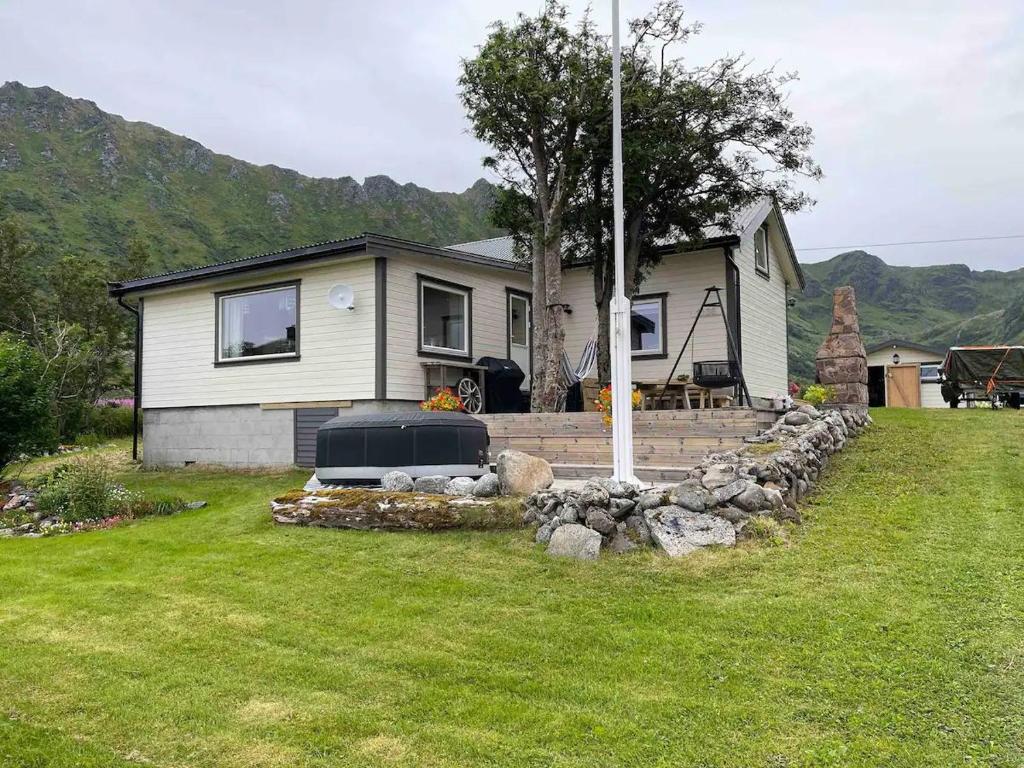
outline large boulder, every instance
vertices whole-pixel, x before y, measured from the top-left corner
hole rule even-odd
[[[723,546],[734,546],[736,542],[735,530],[732,524],[722,518],[706,514],[696,513],[678,506],[670,505],[646,511],[645,516],[652,538],[670,557],[684,556],[704,547],[716,545]]]
[[[585,526],[573,523],[559,526],[552,534],[547,550],[548,555],[588,560],[598,559],[602,538],[598,532]]]
[[[550,487],[554,480],[550,465],[546,460],[515,450],[507,449],[498,454],[497,461],[497,472],[500,490],[503,495],[527,495]]]

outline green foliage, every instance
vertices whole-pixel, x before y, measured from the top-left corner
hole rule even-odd
[[[155,256],[151,269],[162,271],[375,231],[436,244],[448,244],[501,234],[485,220],[494,189],[483,179],[462,193],[435,192],[410,184],[399,184],[384,176],[369,177],[361,185],[351,178],[312,178],[274,166],[258,166],[212,152],[194,141],[144,123],[134,123],[104,112],[91,102],[69,98],[51,89],[10,83],[0,86],[0,134],[21,160],[0,173],[0,218],[17,214],[42,248],[31,260],[36,267],[49,266],[65,252],[95,256],[110,263],[129,259],[133,241]],[[125,277],[140,276],[140,270],[131,270]]]
[[[803,390],[802,399],[815,406],[819,406],[826,402],[834,399],[836,395],[835,387],[831,385],[812,384],[808,386]]]
[[[128,437],[132,435],[133,413],[131,408],[118,406],[90,405],[85,408],[83,429],[99,438],[108,438]]]
[[[0,468],[21,454],[54,449],[57,439],[56,425],[52,408],[50,381],[45,361],[39,353],[24,342],[0,333]]]

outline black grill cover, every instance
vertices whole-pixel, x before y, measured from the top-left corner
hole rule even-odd
[[[476,465],[487,462],[488,434],[484,423],[465,413],[410,411],[410,412],[339,416],[324,423],[317,432],[317,468],[365,467],[414,467]]]
[[[950,348],[941,370],[945,380],[961,390],[980,390],[986,392],[1004,394],[1024,389],[1024,347],[993,346],[976,348]]]
[[[486,401],[485,408],[487,413],[513,413],[520,412],[522,400],[520,387],[525,378],[524,372],[513,360],[490,357],[482,357],[477,361],[477,365],[485,366]]]
[[[731,360],[723,361],[702,361],[693,363],[693,382],[698,386],[710,389],[732,386],[738,383],[740,379],[740,372],[738,362]]]

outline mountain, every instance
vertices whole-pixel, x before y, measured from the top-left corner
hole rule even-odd
[[[790,374],[801,383],[814,380],[814,354],[831,325],[831,290],[842,285],[852,285],[856,292],[861,330],[867,345],[891,338],[900,338],[941,348],[957,344],[1024,343],[1024,268],[1009,272],[972,270],[965,265],[950,265],[915,267],[891,266],[874,255],[859,250],[841,254],[827,261],[802,265],[808,280],[806,290],[790,311]]]
[[[109,257],[123,253],[129,240],[140,237],[149,247],[157,270],[211,262],[372,231],[439,245],[502,234],[486,223],[494,188],[483,178],[462,193],[435,192],[412,184],[399,184],[386,176],[370,176],[361,184],[351,178],[313,178],[275,166],[257,166],[212,151],[190,139],[142,122],[130,122],[101,110],[91,101],[70,98],[48,87],[31,88],[12,81],[0,86],[0,218],[12,214],[28,227],[48,258],[55,258],[61,250],[88,251]]]

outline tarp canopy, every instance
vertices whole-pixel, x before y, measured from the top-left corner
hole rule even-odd
[[[984,347],[953,347],[949,351],[942,367],[942,373],[946,381],[955,384],[960,390],[979,390],[987,394],[998,393],[1006,393],[1024,390],[1024,346],[988,346]]]

